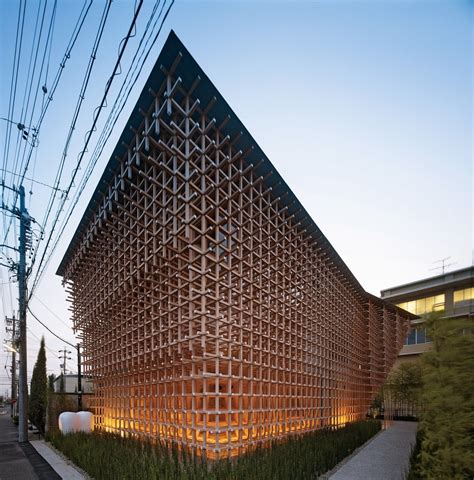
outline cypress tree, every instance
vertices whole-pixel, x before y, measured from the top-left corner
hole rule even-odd
[[[33,371],[30,388],[29,419],[38,429],[42,433],[44,433],[45,428],[47,401],[47,383],[48,383],[46,371],[46,358],[44,337],[42,337],[37,359]]]
[[[50,393],[54,393],[54,382],[56,378],[54,373],[48,376],[48,392]]]

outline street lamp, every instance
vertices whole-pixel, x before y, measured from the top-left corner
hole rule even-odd
[[[10,345],[6,344],[8,343],[3,343],[3,346],[9,350],[11,352],[20,354],[19,353],[19,351],[14,348]]]

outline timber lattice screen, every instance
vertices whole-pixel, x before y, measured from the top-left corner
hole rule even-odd
[[[199,77],[185,83],[178,74],[181,52],[168,70],[163,67],[163,82],[154,89],[154,100],[142,114],[142,121],[124,155],[118,159],[106,191],[63,272],[71,296],[74,325],[83,335],[85,374],[95,378],[93,406],[97,428],[126,435],[165,439],[202,450],[210,457],[239,454],[258,442],[325,427],[336,427],[363,417],[401,348],[409,319],[402,311],[366,295],[345,273],[325,244],[319,244],[288,210],[285,198],[276,197],[267,179],[257,173],[257,167],[248,160],[249,151],[239,150],[239,138],[226,133],[226,117],[217,121],[209,112],[216,98],[203,105],[195,92]]]

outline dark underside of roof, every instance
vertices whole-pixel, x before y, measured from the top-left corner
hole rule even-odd
[[[278,172],[225,100],[173,31],[171,31],[141,93],[133,111],[111,156],[91,199],[57,270],[57,275],[64,276],[65,270],[96,212],[118,168],[120,160],[133,140],[135,130],[139,128],[143,121],[142,111],[148,111],[154,99],[154,92],[166,77],[164,71],[170,70],[178,55],[182,55],[173,75],[181,78],[183,87],[188,89],[199,75],[200,80],[194,94],[199,99],[202,105],[206,105],[215,97],[215,101],[207,115],[215,118],[218,126],[224,119],[229,118],[224,131],[233,139],[240,135],[236,144],[243,152],[251,150],[246,157],[247,161],[256,165],[256,173],[266,178],[265,183],[270,186],[275,197],[281,197],[281,203],[288,208],[289,215],[294,214],[300,229],[305,229],[333,260],[338,266],[345,280],[358,295],[365,296],[366,292],[315,223]]]

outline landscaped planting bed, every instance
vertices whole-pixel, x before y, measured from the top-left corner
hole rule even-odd
[[[233,460],[207,461],[198,456],[176,448],[170,448],[163,444],[151,444],[104,433],[83,434],[79,433],[64,435],[58,432],[49,435],[49,439],[53,445],[96,480],[107,479],[160,479],[205,479],[232,480],[250,479],[267,480],[314,479],[331,469],[380,430],[381,423],[375,419],[349,424],[337,430],[322,430],[290,438],[283,442],[274,442],[269,447],[256,449]]]

